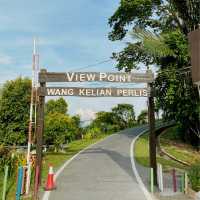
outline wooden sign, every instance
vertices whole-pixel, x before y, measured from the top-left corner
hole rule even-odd
[[[200,29],[198,29],[193,31],[188,34],[189,40],[189,44],[191,57],[192,73],[192,78],[194,83],[200,83]]]
[[[136,82],[139,83],[149,83],[153,82],[154,78],[153,72],[149,71],[145,73],[113,73],[93,72],[73,72],[59,73],[43,71],[39,73],[39,82],[90,82],[94,81],[105,82],[111,82],[130,83]]]
[[[149,92],[148,92],[147,88],[103,88],[86,88],[68,87],[48,87],[43,89],[40,89],[40,95],[43,96],[70,96],[89,97],[145,97],[149,96]]]

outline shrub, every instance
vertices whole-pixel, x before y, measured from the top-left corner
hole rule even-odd
[[[97,138],[101,133],[100,129],[96,127],[91,127],[93,128],[88,129],[84,137],[86,139],[90,139]]]
[[[12,150],[1,145],[0,148],[0,172],[4,172],[4,169],[5,165],[9,166],[9,175],[12,176],[16,171],[18,166],[20,166],[24,165],[25,161],[26,161],[25,156],[26,155],[18,153],[14,150]]]
[[[198,163],[193,165],[192,165],[190,169],[189,168],[189,172],[188,174],[190,182],[192,189],[196,191],[200,191],[200,163]]]

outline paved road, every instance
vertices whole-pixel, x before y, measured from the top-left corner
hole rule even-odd
[[[146,200],[146,199],[136,180],[135,176],[132,169],[130,157],[130,147],[132,139],[145,129],[140,127],[126,130],[121,132],[120,134],[116,134],[95,145],[83,152],[72,161],[64,170],[60,175],[57,180],[57,190],[51,192],[49,200]]]

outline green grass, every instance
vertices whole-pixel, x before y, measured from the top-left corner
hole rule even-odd
[[[168,129],[160,136],[160,143],[162,147],[166,152],[170,154],[176,158],[188,163],[189,164],[191,165],[197,163],[195,162],[200,162],[200,153],[196,150],[190,145],[184,143],[175,135],[177,135],[181,134],[177,131],[179,131],[177,127],[173,127]]]
[[[144,166],[149,167],[149,137],[148,133],[146,133],[139,137],[135,144],[135,148],[134,150],[135,154],[135,158],[138,163]],[[168,169],[172,167],[172,168],[176,168],[185,169],[185,166],[182,165],[172,160],[169,160],[164,158],[159,155],[157,155],[157,159],[158,163],[162,164],[165,169]]]

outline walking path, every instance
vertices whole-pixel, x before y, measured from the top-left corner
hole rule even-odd
[[[144,188],[142,188],[142,184],[138,185],[138,174],[135,170],[134,163],[134,159],[131,163],[131,159],[130,152],[131,144],[135,137],[139,135],[145,128],[137,127],[139,128],[134,128],[125,130],[119,133],[120,134],[115,134],[96,144],[82,152],[71,161],[67,165],[58,177],[56,183],[57,181],[57,190],[50,192],[46,192],[42,200],[57,200],[55,199],[64,200],[135,200],[148,200],[152,199],[144,196]]]

